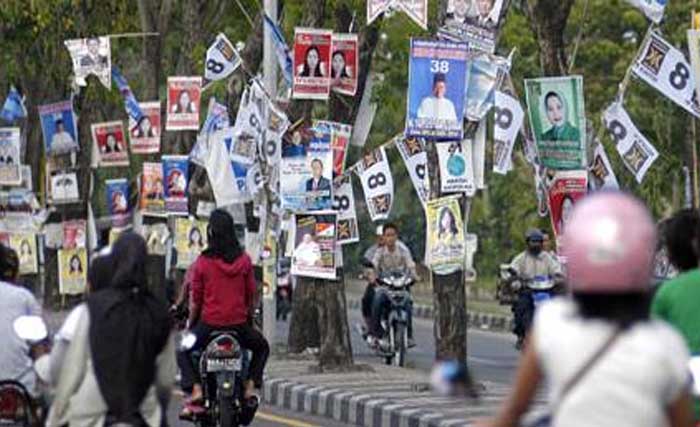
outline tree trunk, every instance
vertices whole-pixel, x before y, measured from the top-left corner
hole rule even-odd
[[[293,301],[288,340],[288,351],[291,353],[300,353],[304,351],[308,348],[319,348],[321,343],[319,323],[319,305],[317,291],[318,284],[316,279],[303,277],[296,277],[296,286],[293,293]]]
[[[338,281],[323,281],[319,290],[322,304],[318,307],[321,344],[320,348],[319,363],[321,370],[349,366],[353,364],[352,350],[346,305],[343,269],[338,269]]]
[[[544,75],[549,76],[565,75],[568,71],[568,62],[564,37],[564,33],[571,10],[575,0],[527,0],[525,4],[525,12],[529,19],[531,28],[535,35],[539,46],[540,62]]]

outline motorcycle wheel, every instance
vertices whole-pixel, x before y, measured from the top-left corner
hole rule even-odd
[[[239,427],[235,422],[234,409],[231,402],[223,396],[219,396],[218,406],[219,420],[218,427]]]
[[[395,329],[394,350],[393,365],[400,367],[404,367],[405,363],[406,352],[407,346],[406,338],[407,330],[405,326],[401,324],[397,324]]]

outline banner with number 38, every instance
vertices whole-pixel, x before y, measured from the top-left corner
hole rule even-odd
[[[233,45],[223,33],[219,33],[214,42],[208,49],[205,64],[205,71],[204,76],[207,81],[214,81],[224,79],[233,73],[241,65],[241,58]]]

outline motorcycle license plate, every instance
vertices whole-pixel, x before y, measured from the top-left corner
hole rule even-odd
[[[207,362],[207,372],[228,371],[236,371],[241,370],[241,359],[208,359]]]

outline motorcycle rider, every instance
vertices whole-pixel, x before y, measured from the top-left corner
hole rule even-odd
[[[517,277],[522,281],[526,281],[531,280],[538,276],[546,276],[556,280],[561,280],[561,267],[557,260],[543,249],[544,235],[539,229],[531,229],[526,234],[525,238],[527,246],[526,250],[515,257],[511,263],[511,267],[514,271]],[[519,337],[515,347],[521,348],[523,344],[528,325],[534,313],[534,305],[531,298],[527,293],[519,292],[518,297],[512,307],[514,318],[514,333]]]
[[[378,226],[376,230],[376,241],[364,252],[362,261],[363,267],[363,277],[366,282],[366,287],[361,302],[361,309],[364,325],[359,327],[362,337],[366,339],[371,326],[372,303],[374,298],[376,282],[377,277],[372,262],[377,249],[384,246],[383,231],[383,226]]]

